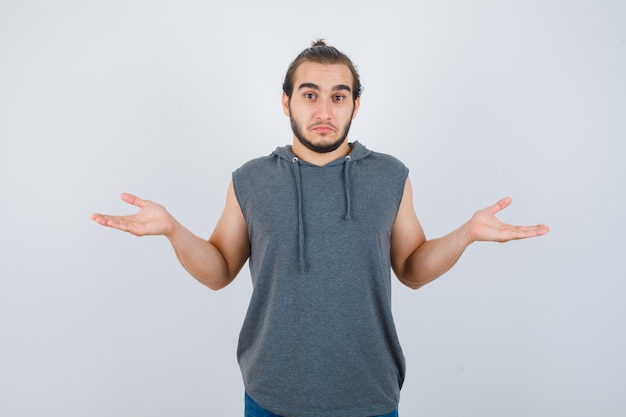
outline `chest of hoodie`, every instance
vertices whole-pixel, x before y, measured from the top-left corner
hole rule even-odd
[[[314,252],[327,250],[336,251],[339,244],[357,245],[369,242],[373,239],[389,238],[399,203],[397,187],[384,170],[374,164],[370,164],[367,158],[359,161],[345,161],[321,167],[302,162],[274,161],[273,169],[264,171],[262,175],[254,175],[249,178],[248,192],[241,205],[247,222],[251,241],[282,246],[291,245],[294,249],[303,236],[307,251],[316,248]]]

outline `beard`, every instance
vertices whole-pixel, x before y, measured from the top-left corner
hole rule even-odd
[[[319,153],[328,153],[333,151],[339,148],[343,144],[346,139],[348,135],[352,120],[351,118],[344,126],[342,134],[341,134],[339,139],[334,142],[326,144],[316,144],[311,141],[307,138],[304,135],[300,130],[296,121],[293,117],[290,116],[290,121],[292,130],[295,137],[307,148],[312,151]]]

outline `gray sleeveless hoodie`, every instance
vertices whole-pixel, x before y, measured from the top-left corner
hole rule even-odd
[[[289,417],[362,417],[389,413],[397,407],[405,372],[405,364],[392,317],[391,302],[390,236],[409,170],[394,157],[370,151],[356,141],[349,155],[321,167],[298,160],[287,146],[277,148],[271,155],[250,161],[233,173],[234,190],[247,224],[251,247],[249,263],[253,285],[253,292],[240,335],[237,355],[247,393],[260,405],[278,414]]]

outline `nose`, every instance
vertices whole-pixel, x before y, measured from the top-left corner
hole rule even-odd
[[[331,104],[330,100],[325,99],[323,100],[318,100],[316,104],[315,115],[316,119],[323,120],[330,120],[332,112]]]

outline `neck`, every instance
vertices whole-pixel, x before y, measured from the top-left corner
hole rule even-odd
[[[314,151],[304,146],[295,136],[293,139],[293,144],[291,148],[292,153],[301,160],[314,165],[323,166],[342,157],[346,156],[350,153],[351,149],[347,139],[334,151],[323,153]]]

